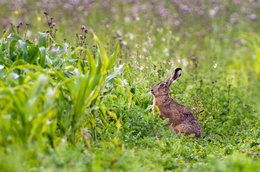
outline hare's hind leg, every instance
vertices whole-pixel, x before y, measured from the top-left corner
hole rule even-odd
[[[175,134],[181,133],[187,136],[188,135],[195,134],[195,137],[197,137],[197,131],[195,127],[189,124],[181,124],[177,125],[175,128],[174,126],[174,130]]]

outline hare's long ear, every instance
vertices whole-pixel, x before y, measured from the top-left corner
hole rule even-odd
[[[170,87],[173,82],[178,79],[181,75],[181,70],[183,69],[179,68],[176,68],[174,72],[173,72],[171,76],[166,82],[168,87]]]

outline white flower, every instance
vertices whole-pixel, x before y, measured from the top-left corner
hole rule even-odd
[[[162,42],[165,42],[167,40],[164,38],[162,38]]]
[[[185,59],[182,60],[183,66],[187,66],[188,64],[187,60]]]
[[[122,41],[123,46],[124,45],[127,45],[127,42],[126,41]]]
[[[132,20],[128,17],[125,17],[124,20],[127,24],[128,23]]]
[[[210,9],[208,13],[209,13],[210,17],[214,17],[216,13],[215,9]]]
[[[217,64],[216,65],[215,63],[214,68],[217,68]]]

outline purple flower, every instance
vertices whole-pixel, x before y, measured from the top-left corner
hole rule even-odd
[[[82,25],[81,28],[83,30],[87,27],[84,25]]]
[[[117,39],[121,42],[122,40],[122,38]]]
[[[22,20],[19,20],[18,23],[18,25],[22,25],[23,24]]]
[[[78,38],[83,39],[83,36],[81,35],[78,36],[80,37]]]
[[[55,25],[56,27],[56,23],[52,23],[53,28]]]

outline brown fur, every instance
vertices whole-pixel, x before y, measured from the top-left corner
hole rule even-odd
[[[165,82],[161,82],[157,83],[152,87],[151,92],[153,94],[154,98],[153,105],[158,107],[161,115],[160,116],[161,119],[169,118],[169,123],[165,126],[168,127],[172,126],[176,134],[180,132],[186,135],[195,134],[195,138],[203,137],[202,136],[202,130],[201,126],[196,118],[188,109],[188,108],[183,105],[176,102],[169,94],[169,88],[173,82],[179,78],[181,74],[181,68],[176,68],[171,77]],[[156,113],[156,107],[152,110]]]

